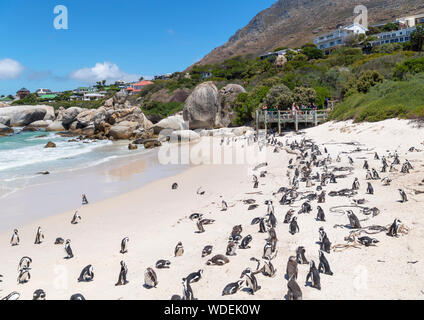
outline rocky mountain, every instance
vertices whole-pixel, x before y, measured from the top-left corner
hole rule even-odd
[[[424,2],[420,0],[304,0],[279,0],[269,8],[256,15],[247,26],[239,30],[223,45],[215,49],[196,64],[212,64],[235,56],[251,54],[257,56],[268,52],[280,46],[296,47],[311,41],[316,35],[336,28],[341,25],[353,23],[355,16],[353,12],[355,6],[364,5],[368,8],[369,24],[388,22],[402,16],[424,12]]]

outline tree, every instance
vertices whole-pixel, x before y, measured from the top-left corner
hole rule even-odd
[[[292,103],[292,99],[291,92],[289,88],[283,84],[279,84],[274,86],[269,90],[269,91],[265,99],[265,103],[270,107],[274,107],[278,109],[282,109],[290,107]]]
[[[103,88],[106,84],[106,80],[102,80],[101,85],[102,83]]]
[[[295,103],[303,105],[308,105],[312,103],[315,103],[317,99],[317,94],[315,90],[311,88],[301,87],[297,87],[293,90],[292,94],[292,98]]]
[[[384,81],[384,77],[377,71],[373,70],[369,70],[362,72],[358,80],[357,86],[358,92],[367,93],[371,87],[372,87]]]
[[[324,54],[322,50],[318,49],[316,46],[306,46],[302,49],[302,53],[306,55],[308,58],[308,60],[315,59],[320,59],[324,58]]]
[[[397,30],[399,29],[398,25],[394,23],[388,23],[381,27],[381,29],[383,32],[388,32],[392,31]]]
[[[144,77],[142,75],[139,79],[139,81],[143,81],[144,79]]]
[[[412,34],[411,32],[411,46],[412,50],[417,51],[423,51],[424,41],[424,26],[422,25],[418,25],[416,29]]]

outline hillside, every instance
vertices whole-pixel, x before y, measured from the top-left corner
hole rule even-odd
[[[294,0],[279,0],[274,5],[255,16],[248,25],[238,31],[223,45],[215,49],[195,65],[213,64],[240,55],[250,55],[258,56],[281,46],[297,47],[311,41],[317,34],[332,30],[341,24],[348,24],[354,21],[353,7],[360,4],[365,5],[368,9],[370,24],[390,21],[395,17],[424,12],[424,2],[419,0]]]

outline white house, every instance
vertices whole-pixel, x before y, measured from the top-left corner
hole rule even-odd
[[[420,15],[416,15],[405,17],[400,18],[396,20],[397,23],[406,27],[406,28],[410,28],[415,27],[419,24],[420,24],[424,23],[424,14],[418,14]]]
[[[86,101],[93,101],[102,99],[106,96],[104,94],[96,93],[87,93],[83,95],[85,96],[84,97],[83,100]]]
[[[374,35],[374,37],[378,37],[378,40],[372,41],[370,42],[372,46],[376,46],[385,44],[394,43],[403,43],[409,41],[411,38],[411,33],[412,33],[416,30],[416,26],[411,28],[402,29],[398,30],[389,32],[385,32]]]
[[[52,94],[52,91],[49,89],[47,89],[41,88],[37,90],[36,93],[39,96],[48,95]]]
[[[332,31],[328,33],[321,35],[315,38],[313,42],[318,48],[322,50],[327,51],[332,48],[343,45],[345,44],[345,40],[348,36],[353,35],[367,34],[368,29],[361,25],[356,23],[353,24],[345,27],[341,27],[337,30]]]

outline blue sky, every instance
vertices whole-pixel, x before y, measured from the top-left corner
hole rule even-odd
[[[244,26],[260,11],[272,5],[277,0],[184,0],[180,1],[160,0],[101,0],[34,1],[30,0],[0,0],[0,94],[14,94],[20,87],[25,87],[33,91],[39,88],[49,88],[53,90],[66,90],[94,82],[102,77],[110,79],[121,78],[130,80],[144,76],[181,71],[201,58],[216,47],[224,43],[240,28]],[[54,28],[54,8],[58,5],[64,5],[68,10],[68,30],[58,30]]]

